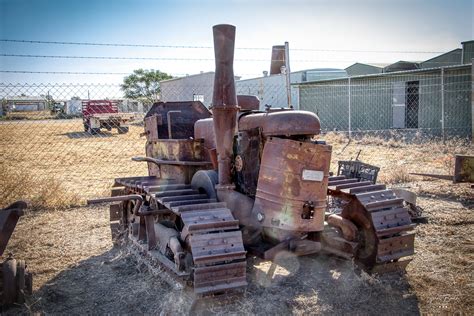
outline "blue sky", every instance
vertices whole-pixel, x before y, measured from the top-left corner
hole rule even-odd
[[[173,45],[212,46],[212,24],[229,23],[237,26],[236,47],[267,48],[266,50],[236,50],[235,59],[256,59],[265,61],[235,61],[235,73],[244,77],[256,77],[268,68],[272,45],[290,42],[290,48],[349,50],[382,50],[390,53],[350,52],[327,52],[291,50],[291,69],[296,70],[320,67],[343,68],[355,62],[389,63],[401,60],[426,60],[437,53],[407,53],[413,51],[443,52],[459,47],[461,41],[473,39],[473,0],[363,0],[353,1],[331,0],[259,1],[255,0],[217,1],[207,1],[89,0],[78,1],[74,0],[0,0],[0,38],[26,40]],[[95,60],[4,57],[0,55],[0,70],[95,72],[119,72],[128,73],[137,68],[148,68],[159,69],[174,75],[191,74],[215,69],[213,61],[154,60]],[[213,49],[194,49],[57,45],[0,42],[1,54],[149,57],[170,58],[213,58]],[[115,83],[121,82],[123,75],[78,75],[12,74],[0,73],[0,82],[100,82]]]

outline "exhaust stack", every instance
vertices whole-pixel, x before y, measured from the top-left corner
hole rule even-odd
[[[215,61],[216,68],[215,73],[212,107],[214,127],[216,141],[216,146],[218,158],[218,168],[219,184],[216,188],[225,189],[229,189],[233,188],[231,180],[231,163],[233,142],[236,126],[236,115],[238,111],[238,106],[235,87],[233,67],[235,36],[235,26],[223,24],[213,26]]]
[[[279,74],[281,74],[281,67],[286,65],[285,64],[285,45],[276,45],[272,47],[272,52],[270,70],[270,75]]]

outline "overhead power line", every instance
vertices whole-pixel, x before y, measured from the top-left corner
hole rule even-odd
[[[37,71],[17,70],[0,70],[0,73],[7,73],[30,74],[53,74],[76,75],[129,75],[134,72],[131,71],[127,73],[119,72],[89,72],[67,71]],[[190,74],[182,73],[174,73],[170,74],[174,77],[178,77],[187,76]],[[241,75],[252,76],[256,76],[261,74],[239,74]]]
[[[60,55],[43,55],[21,54],[0,54],[0,56],[9,57],[35,58],[47,58],[70,59],[102,59],[125,60],[175,60],[180,61],[178,60],[187,61],[185,60],[192,61],[212,61],[215,59],[207,58],[186,58],[164,57],[133,57],[111,56],[82,56]]]
[[[113,56],[85,56],[63,55],[44,55],[22,54],[0,54],[0,56],[7,57],[34,58],[42,58],[65,59],[89,59],[112,60],[150,60],[173,61],[214,61],[214,58],[190,58],[168,57],[135,57]],[[325,59],[315,59],[311,60],[299,59],[294,59],[293,62],[315,63],[320,62],[356,62],[356,59],[349,60],[335,59],[331,60]],[[269,62],[269,59],[235,59],[235,61],[240,62]],[[383,62],[369,62],[369,64],[383,64]],[[429,62],[431,63],[446,64],[446,62]]]
[[[0,39],[0,42],[26,43],[31,44],[69,45],[94,46],[130,47],[162,48],[189,49],[213,49],[213,46],[184,45],[173,45],[151,44],[140,44],[118,43],[81,42],[57,41],[22,40],[12,39]],[[366,53],[398,53],[421,54],[436,54],[445,53],[442,51],[425,51],[403,50],[365,50],[343,49],[324,49],[302,48],[291,48],[292,51],[302,51],[325,52],[343,52]],[[272,48],[256,47],[235,47],[239,50],[269,50]]]
[[[125,73],[113,72],[115,73],[109,72],[80,72],[60,71],[32,71],[12,70],[0,70],[0,73],[15,73],[36,74],[66,74],[95,75],[128,75],[131,73]]]

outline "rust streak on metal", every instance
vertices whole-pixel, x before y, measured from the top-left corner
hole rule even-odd
[[[229,187],[232,185],[231,176],[231,164],[233,140],[236,128],[236,115],[238,111],[237,100],[235,89],[233,66],[235,35],[235,26],[222,24],[213,27],[214,42],[215,62],[216,67],[215,74],[212,106],[214,129],[218,158],[218,163],[219,187]]]

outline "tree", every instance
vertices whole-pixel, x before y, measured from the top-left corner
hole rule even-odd
[[[121,89],[125,92],[125,97],[138,100],[149,103],[153,103],[159,100],[160,96],[160,81],[173,78],[172,76],[158,70],[151,70],[137,69],[130,75],[124,78],[123,84],[121,85]]]

